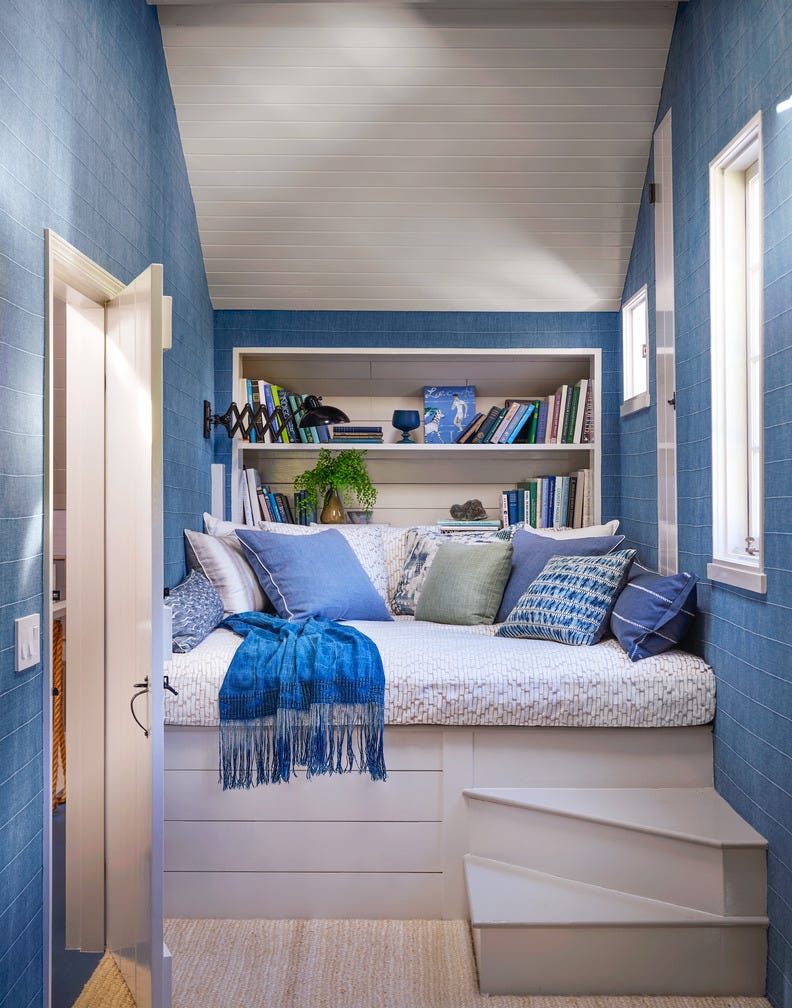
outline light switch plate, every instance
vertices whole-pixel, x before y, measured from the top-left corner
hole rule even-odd
[[[41,660],[40,651],[40,614],[36,613],[15,620],[15,672],[21,672],[38,664]]]

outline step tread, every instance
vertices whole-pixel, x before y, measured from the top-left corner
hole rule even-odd
[[[556,926],[670,926],[675,925],[698,926],[767,926],[767,917],[727,917],[547,874],[542,872],[468,854],[464,859],[471,923],[474,927]]]
[[[468,798],[547,812],[686,840],[690,842],[717,847],[766,849],[767,841],[737,814],[713,788],[470,788],[463,791]]]

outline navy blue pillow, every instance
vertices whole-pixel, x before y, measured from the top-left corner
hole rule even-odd
[[[556,539],[538,535],[518,528],[511,539],[513,547],[512,570],[495,621],[499,623],[504,622],[522,597],[544,568],[551,556],[596,556],[608,554],[617,548],[624,540],[623,535],[600,537],[583,537],[575,539]]]
[[[312,535],[295,536],[269,532],[237,529],[236,534],[265,593],[272,603],[279,617],[292,621],[303,621],[312,617],[321,617],[332,620],[355,620],[392,621],[390,613],[343,535],[334,529]]]
[[[188,652],[203,640],[224,619],[224,607],[221,597],[213,586],[203,575],[196,571],[192,571],[186,579],[170,590],[165,602],[170,606],[172,613],[172,651],[179,653]]]
[[[696,613],[696,575],[685,572],[664,576],[634,563],[628,581],[616,600],[610,622],[611,629],[632,661],[663,653],[676,645],[684,638]]]

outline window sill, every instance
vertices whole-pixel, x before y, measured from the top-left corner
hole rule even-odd
[[[620,410],[620,416],[623,417],[647,408],[651,405],[651,400],[649,392],[643,392],[622,403]]]
[[[714,561],[707,565],[707,576],[711,581],[725,584],[760,594],[766,594],[767,589],[766,582],[766,575],[757,569],[746,567],[736,564],[729,564],[723,561]]]

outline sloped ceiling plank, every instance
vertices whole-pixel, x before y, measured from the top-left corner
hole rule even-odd
[[[265,3],[213,6],[166,6],[159,11],[214,307],[535,310],[612,310],[618,307],[643,181],[675,7],[673,3],[414,3]]]

